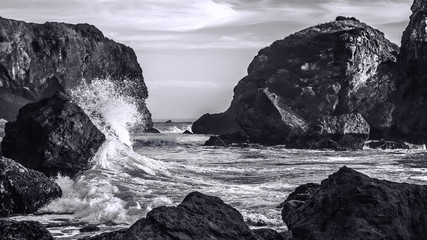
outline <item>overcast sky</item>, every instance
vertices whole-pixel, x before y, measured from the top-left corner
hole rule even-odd
[[[44,0],[0,0],[0,16],[20,20],[42,23],[49,21],[76,23],[88,23],[97,26],[107,37],[130,46],[135,50],[144,73],[145,80],[149,90],[148,106],[155,119],[171,119],[196,118],[205,113],[223,112],[229,106],[233,93],[233,88],[246,73],[247,66],[260,49],[294,32],[313,25],[334,20],[337,15],[352,16],[384,32],[389,39],[399,45],[401,35],[409,20],[411,0],[228,0]]]

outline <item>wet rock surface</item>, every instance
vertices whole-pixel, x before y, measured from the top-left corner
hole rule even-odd
[[[208,196],[197,192],[188,194],[181,204],[176,207],[159,207],[154,209],[148,213],[146,218],[141,219],[131,226],[128,230],[104,234],[89,239],[146,239],[167,240],[178,239],[182,240],[187,239],[197,239],[204,240],[206,239],[227,240],[231,239],[236,240],[265,240],[269,239],[274,240],[280,240],[284,239],[281,235],[272,230],[262,230],[255,233],[246,225],[241,214],[237,210],[226,204],[220,198]]]
[[[90,24],[72,24],[49,22],[42,24],[28,23],[10,19],[0,18],[0,117],[9,120],[15,120],[19,108],[30,102],[37,101],[43,98],[52,97],[55,92],[69,89],[78,85],[85,79],[89,81],[96,79],[110,79],[114,81],[130,96],[134,97],[138,104],[141,115],[148,128],[152,126],[151,116],[145,104],[145,100],[148,95],[141,68],[137,61],[135,53],[131,48],[106,38],[100,30]]]
[[[0,157],[0,216],[7,216],[13,214],[25,214],[34,212],[44,205],[56,198],[61,197],[62,192],[59,186],[53,181],[48,178],[42,173],[26,168],[13,160],[4,157]]]
[[[0,219],[0,239],[9,240],[52,240],[54,239],[50,233],[41,223],[33,221],[21,221],[21,222],[9,220],[4,220]]]
[[[221,114],[205,115],[193,124],[193,133],[211,133],[215,134],[234,131],[237,126],[250,136],[250,141],[269,145],[286,144],[296,137],[307,136],[321,118],[339,116],[345,114],[360,113],[370,126],[376,129],[383,129],[391,126],[394,104],[390,98],[396,92],[394,70],[399,50],[397,46],[386,39],[383,33],[353,18],[339,17],[336,21],[308,28],[275,42],[271,46],[261,49],[248,68],[248,75],[242,79],[234,89],[234,97],[230,107],[227,111]]]
[[[60,173],[72,177],[80,171],[89,169],[92,165],[91,159],[105,140],[105,136],[93,124],[89,118],[80,107],[70,101],[66,95],[62,93],[58,93],[49,99],[44,99],[38,102],[29,104],[21,108],[16,121],[7,123],[5,129],[5,136],[1,142],[3,155],[16,161],[28,168],[42,172],[49,176],[56,176]]]
[[[350,168],[344,167],[337,172],[331,175],[321,183],[317,190],[313,188],[300,188],[298,194],[290,195],[285,202],[282,211],[282,216],[295,240],[349,239],[427,239],[427,230],[424,226],[427,220],[427,186],[392,182],[371,178]],[[305,191],[303,199],[294,197],[301,194]]]
[[[249,138],[246,136],[239,134],[241,133],[235,132],[237,133],[218,135],[220,136],[212,136],[205,142],[204,146],[221,146],[225,147],[234,146],[239,146],[244,147],[242,146],[247,146],[249,142]]]

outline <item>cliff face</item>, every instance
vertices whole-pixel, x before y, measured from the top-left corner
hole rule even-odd
[[[401,52],[399,58],[399,62],[402,71],[399,77],[399,91],[398,108],[394,115],[395,121],[395,135],[405,140],[417,143],[423,143],[427,142],[427,100],[426,96],[427,88],[427,34],[426,30],[427,24],[427,1],[421,0],[415,0],[411,8],[413,13],[410,17],[410,22],[403,34],[402,39]]]
[[[395,67],[398,53],[398,47],[386,39],[383,33],[353,18],[338,17],[336,21],[308,28],[275,42],[271,46],[261,49],[248,68],[248,75],[242,79],[234,89],[234,97],[230,107],[225,113],[214,115],[205,115],[193,125],[193,131],[197,133],[219,133],[225,124],[218,129],[206,128],[206,124],[215,125],[215,122],[227,122],[228,129],[245,132],[255,142],[270,144],[283,144],[296,136],[303,136],[309,133],[319,119],[325,116],[337,116],[350,113],[359,112],[374,130],[387,128],[391,126],[391,117],[394,107],[390,99],[396,88],[394,78],[391,70]]]
[[[83,79],[90,81],[95,78],[104,79],[109,78],[121,85],[126,93],[138,99],[139,109],[149,128],[152,124],[151,115],[145,105],[144,101],[148,96],[141,68],[138,63],[135,53],[131,48],[108,39],[94,26],[86,24],[79,24],[75,25],[62,23],[54,23],[36,24],[0,18],[0,118],[12,120],[16,117],[17,110],[26,103],[39,100],[46,97],[51,97],[56,91],[71,88],[79,84]]]

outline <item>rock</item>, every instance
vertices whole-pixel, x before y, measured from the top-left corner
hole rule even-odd
[[[81,228],[80,231],[81,232],[88,232],[99,231],[100,229],[97,225],[91,224],[90,224],[86,226]]]
[[[0,216],[7,216],[11,214],[26,214],[35,212],[41,207],[53,199],[61,197],[62,193],[61,188],[56,183],[49,179],[42,173],[26,168],[20,164],[10,159],[4,157],[0,157]]]
[[[97,235],[92,237],[82,238],[82,240],[128,240],[124,238],[124,236],[126,233],[126,229],[122,229],[124,230],[113,231],[115,232],[109,232]]]
[[[415,0],[411,8],[412,12],[409,24],[403,34],[401,45],[401,51],[399,57],[399,62],[402,72],[398,82],[399,90],[399,94],[396,101],[398,104],[393,116],[394,119],[393,136],[405,141],[418,144],[427,143],[427,121],[424,120],[427,118],[427,99],[425,98],[427,86],[427,71],[426,67],[427,61],[427,35],[426,28],[427,8],[427,2],[423,0]]]
[[[5,136],[2,141],[2,149],[4,156],[13,159],[28,168],[42,172],[49,176],[56,176],[60,173],[72,177],[80,171],[89,169],[92,166],[91,159],[104,141],[105,137],[93,124],[89,118],[80,107],[69,100],[66,95],[62,93],[58,93],[51,98],[28,104],[20,109],[16,122],[7,122],[5,130]]]
[[[325,116],[319,119],[312,129],[309,130],[307,134],[299,136],[292,137],[287,146],[289,148],[316,149],[329,149],[342,151],[345,150],[358,150],[362,149],[366,141],[369,137],[370,126],[358,112],[354,114],[345,114],[338,116]]]
[[[387,129],[391,126],[394,104],[391,98],[396,92],[395,73],[397,57],[399,50],[398,46],[387,40],[383,33],[353,18],[340,17],[335,21],[308,28],[275,42],[270,46],[261,50],[249,66],[247,76],[242,79],[234,89],[234,96],[230,108],[222,114],[204,115],[193,124],[193,132],[198,133],[225,134],[239,130],[250,137],[251,142],[273,145],[292,143],[293,137],[306,136],[315,126],[319,119],[359,112],[372,129]]]
[[[373,141],[366,142],[365,145],[366,146],[372,149],[384,149],[382,150],[391,149],[410,149],[410,146],[404,142],[402,141],[397,141],[379,140],[371,140]]]
[[[230,134],[225,134],[217,136],[212,136],[205,142],[204,146],[219,146],[228,147],[232,145],[237,146],[246,146],[249,142],[248,136],[244,136],[237,132],[234,133]]]
[[[287,238],[286,238],[277,232],[271,229],[257,229],[253,231],[255,235],[256,235],[258,240],[287,240]]]
[[[188,135],[194,134],[190,131],[188,130],[187,130],[186,130],[182,133]]]
[[[0,222],[0,239],[8,240],[7,239],[13,240],[52,240],[54,239],[51,234],[41,223],[34,221],[19,221],[21,222],[15,221],[2,219]]]
[[[164,122],[167,123],[168,123],[168,124],[173,122],[171,121],[173,120],[168,120]]]
[[[226,204],[220,198],[204,195],[197,192],[193,192],[186,196],[182,203],[176,207],[159,207],[154,209],[147,214],[147,217],[139,220],[135,223],[125,232],[114,232],[93,237],[88,239],[96,240],[107,239],[131,239],[135,240],[140,239],[173,240],[171,239],[182,240],[192,239],[205,240],[211,239],[222,240],[252,240],[265,240],[269,239],[274,240],[286,239],[275,231],[265,229],[257,231],[251,231],[244,221],[243,217],[237,210]]]
[[[94,79],[110,79],[116,82],[124,92],[134,98],[138,105],[143,119],[148,127],[152,127],[151,115],[144,102],[148,95],[141,68],[137,61],[136,53],[129,47],[106,38],[100,30],[90,24],[72,24],[49,22],[42,24],[28,23],[10,19],[0,18],[0,117],[10,121],[15,120],[19,108],[30,102],[37,101],[43,98],[52,97],[55,92],[69,89],[78,85],[85,79],[89,82]]]
[[[427,238],[427,230],[425,226],[427,219],[427,186],[402,183],[397,183],[371,178],[350,168],[344,167],[337,172],[331,175],[327,179],[323,180],[318,190],[311,192],[312,196],[295,204],[295,200],[291,198],[286,201],[282,213],[283,219],[292,233],[294,240],[307,240],[314,239],[319,240],[336,239],[347,240],[362,239],[366,240],[383,239],[397,240],[402,239],[410,239],[419,240]]]
[[[154,128],[147,128],[149,129],[145,129],[144,132],[145,133],[152,133],[156,134],[161,133],[158,129]]]

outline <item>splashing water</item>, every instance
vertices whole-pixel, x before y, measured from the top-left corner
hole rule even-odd
[[[131,147],[131,141],[129,133],[127,129],[137,124],[144,125],[144,124],[140,119],[134,99],[125,95],[124,90],[119,88],[113,81],[96,79],[89,83],[84,82],[79,86],[70,90],[69,93],[74,101],[86,112],[96,126],[107,136],[116,136],[119,141]]]
[[[138,125],[143,125],[134,100],[126,95],[112,80],[98,80],[88,83],[84,82],[79,86],[69,91],[72,100],[82,108],[92,121],[106,136],[106,140],[92,159],[95,163],[93,168],[72,179],[68,177],[58,176],[56,181],[63,191],[63,197],[55,200],[43,208],[41,212],[70,213],[77,221],[95,223],[112,222],[118,224],[130,224],[142,217],[147,210],[141,208],[140,204],[133,198],[134,194],[127,189],[122,183],[132,181],[126,170],[131,169],[145,175],[155,175],[157,171],[161,170],[163,165],[154,160],[140,155],[132,150],[132,144],[128,128]]]

